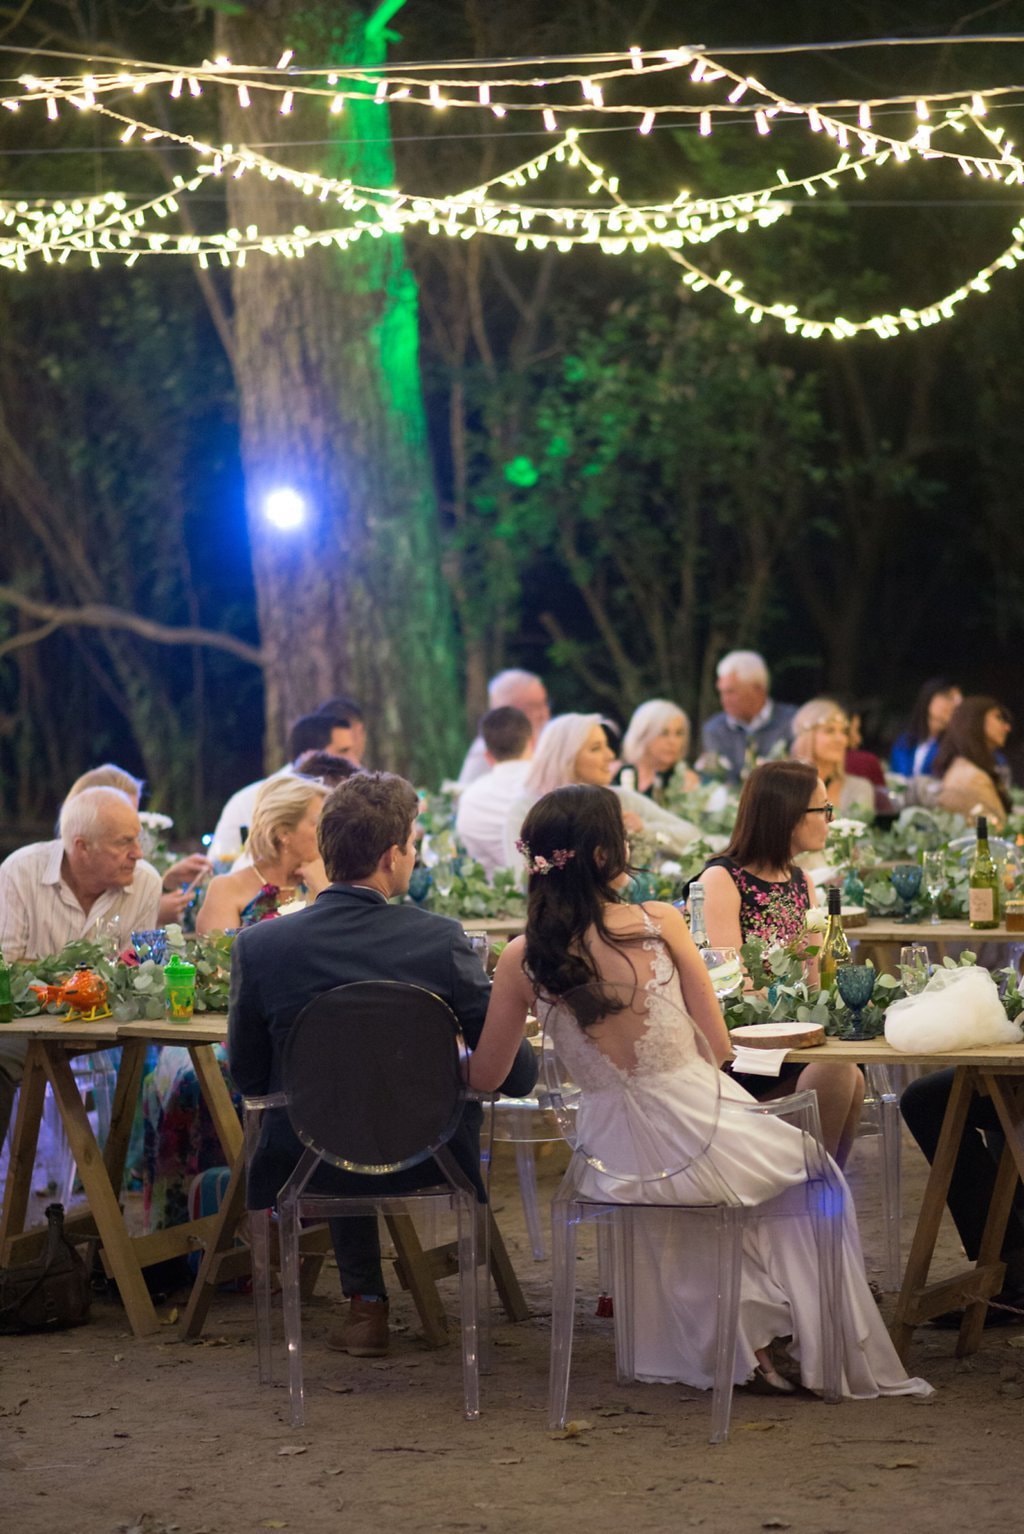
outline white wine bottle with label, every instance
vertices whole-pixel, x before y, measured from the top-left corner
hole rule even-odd
[[[969,919],[971,928],[977,930],[989,930],[998,926],[1000,914],[1000,895],[998,870],[989,850],[987,820],[985,816],[978,816],[976,849],[969,873]]]

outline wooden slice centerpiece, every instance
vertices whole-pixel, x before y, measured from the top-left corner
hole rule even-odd
[[[781,1021],[740,1026],[730,1030],[730,1038],[736,1043],[750,1047],[768,1049],[800,1049],[825,1044],[825,1032],[822,1026],[809,1023]]]

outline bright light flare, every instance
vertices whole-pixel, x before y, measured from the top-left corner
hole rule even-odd
[[[262,507],[264,516],[271,525],[282,531],[294,531],[305,523],[309,511],[305,497],[292,487],[282,486],[267,492],[263,499]]]

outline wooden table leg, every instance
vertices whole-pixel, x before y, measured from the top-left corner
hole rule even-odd
[[[135,1116],[138,1105],[144,1068],[147,1045],[145,1040],[129,1040],[123,1044],[120,1064],[118,1069],[109,1127],[104,1149],[104,1161],[114,1192],[120,1195]]]
[[[492,1210],[488,1204],[489,1239],[490,1269],[502,1306],[509,1320],[517,1322],[527,1319],[530,1313]]]
[[[213,1045],[202,1044],[189,1046],[190,1058],[228,1165],[233,1166],[236,1160],[243,1152],[243,1130],[229,1090],[227,1086]]]
[[[0,1262],[7,1264],[10,1260],[8,1246],[10,1239],[24,1231],[45,1094],[46,1082],[42,1047],[30,1040],[26,1056],[11,1144],[11,1149],[0,1224]]]
[[[43,1059],[45,1070],[61,1114],[67,1136],[100,1238],[134,1335],[146,1335],[159,1329],[159,1322],[144,1280],[142,1271],[101,1153],[92,1131],[84,1105],[63,1046],[44,1045]]]
[[[1008,1142],[1002,1154],[979,1248],[976,1266],[980,1268],[997,1265],[999,1270],[998,1287],[1001,1287],[1005,1271],[1000,1254],[1018,1180],[1018,1172],[1011,1148]],[[956,1356],[961,1357],[977,1351],[981,1342],[987,1308],[987,1295],[977,1295],[966,1304],[956,1347]]]
[[[959,1066],[955,1072],[937,1147],[922,1202],[890,1332],[897,1353],[903,1361],[912,1338],[915,1324],[924,1317],[919,1314],[919,1302],[926,1283],[955,1162],[965,1127],[974,1084],[972,1071]]]

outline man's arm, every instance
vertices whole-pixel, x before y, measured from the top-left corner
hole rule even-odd
[[[490,1000],[491,987],[479,959],[470,947],[465,934],[459,929],[453,935],[451,952],[452,1004],[469,1048],[474,1049],[479,1041]],[[523,1097],[530,1093],[537,1080],[538,1064],[536,1052],[524,1037],[510,1071],[498,1090],[508,1096]]]
[[[232,948],[228,1021],[228,1051],[230,1072],[236,1087],[246,1096],[261,1096],[269,1090],[273,1052],[268,1023],[259,1000],[258,988],[248,974],[244,956],[244,932],[236,940]]]

